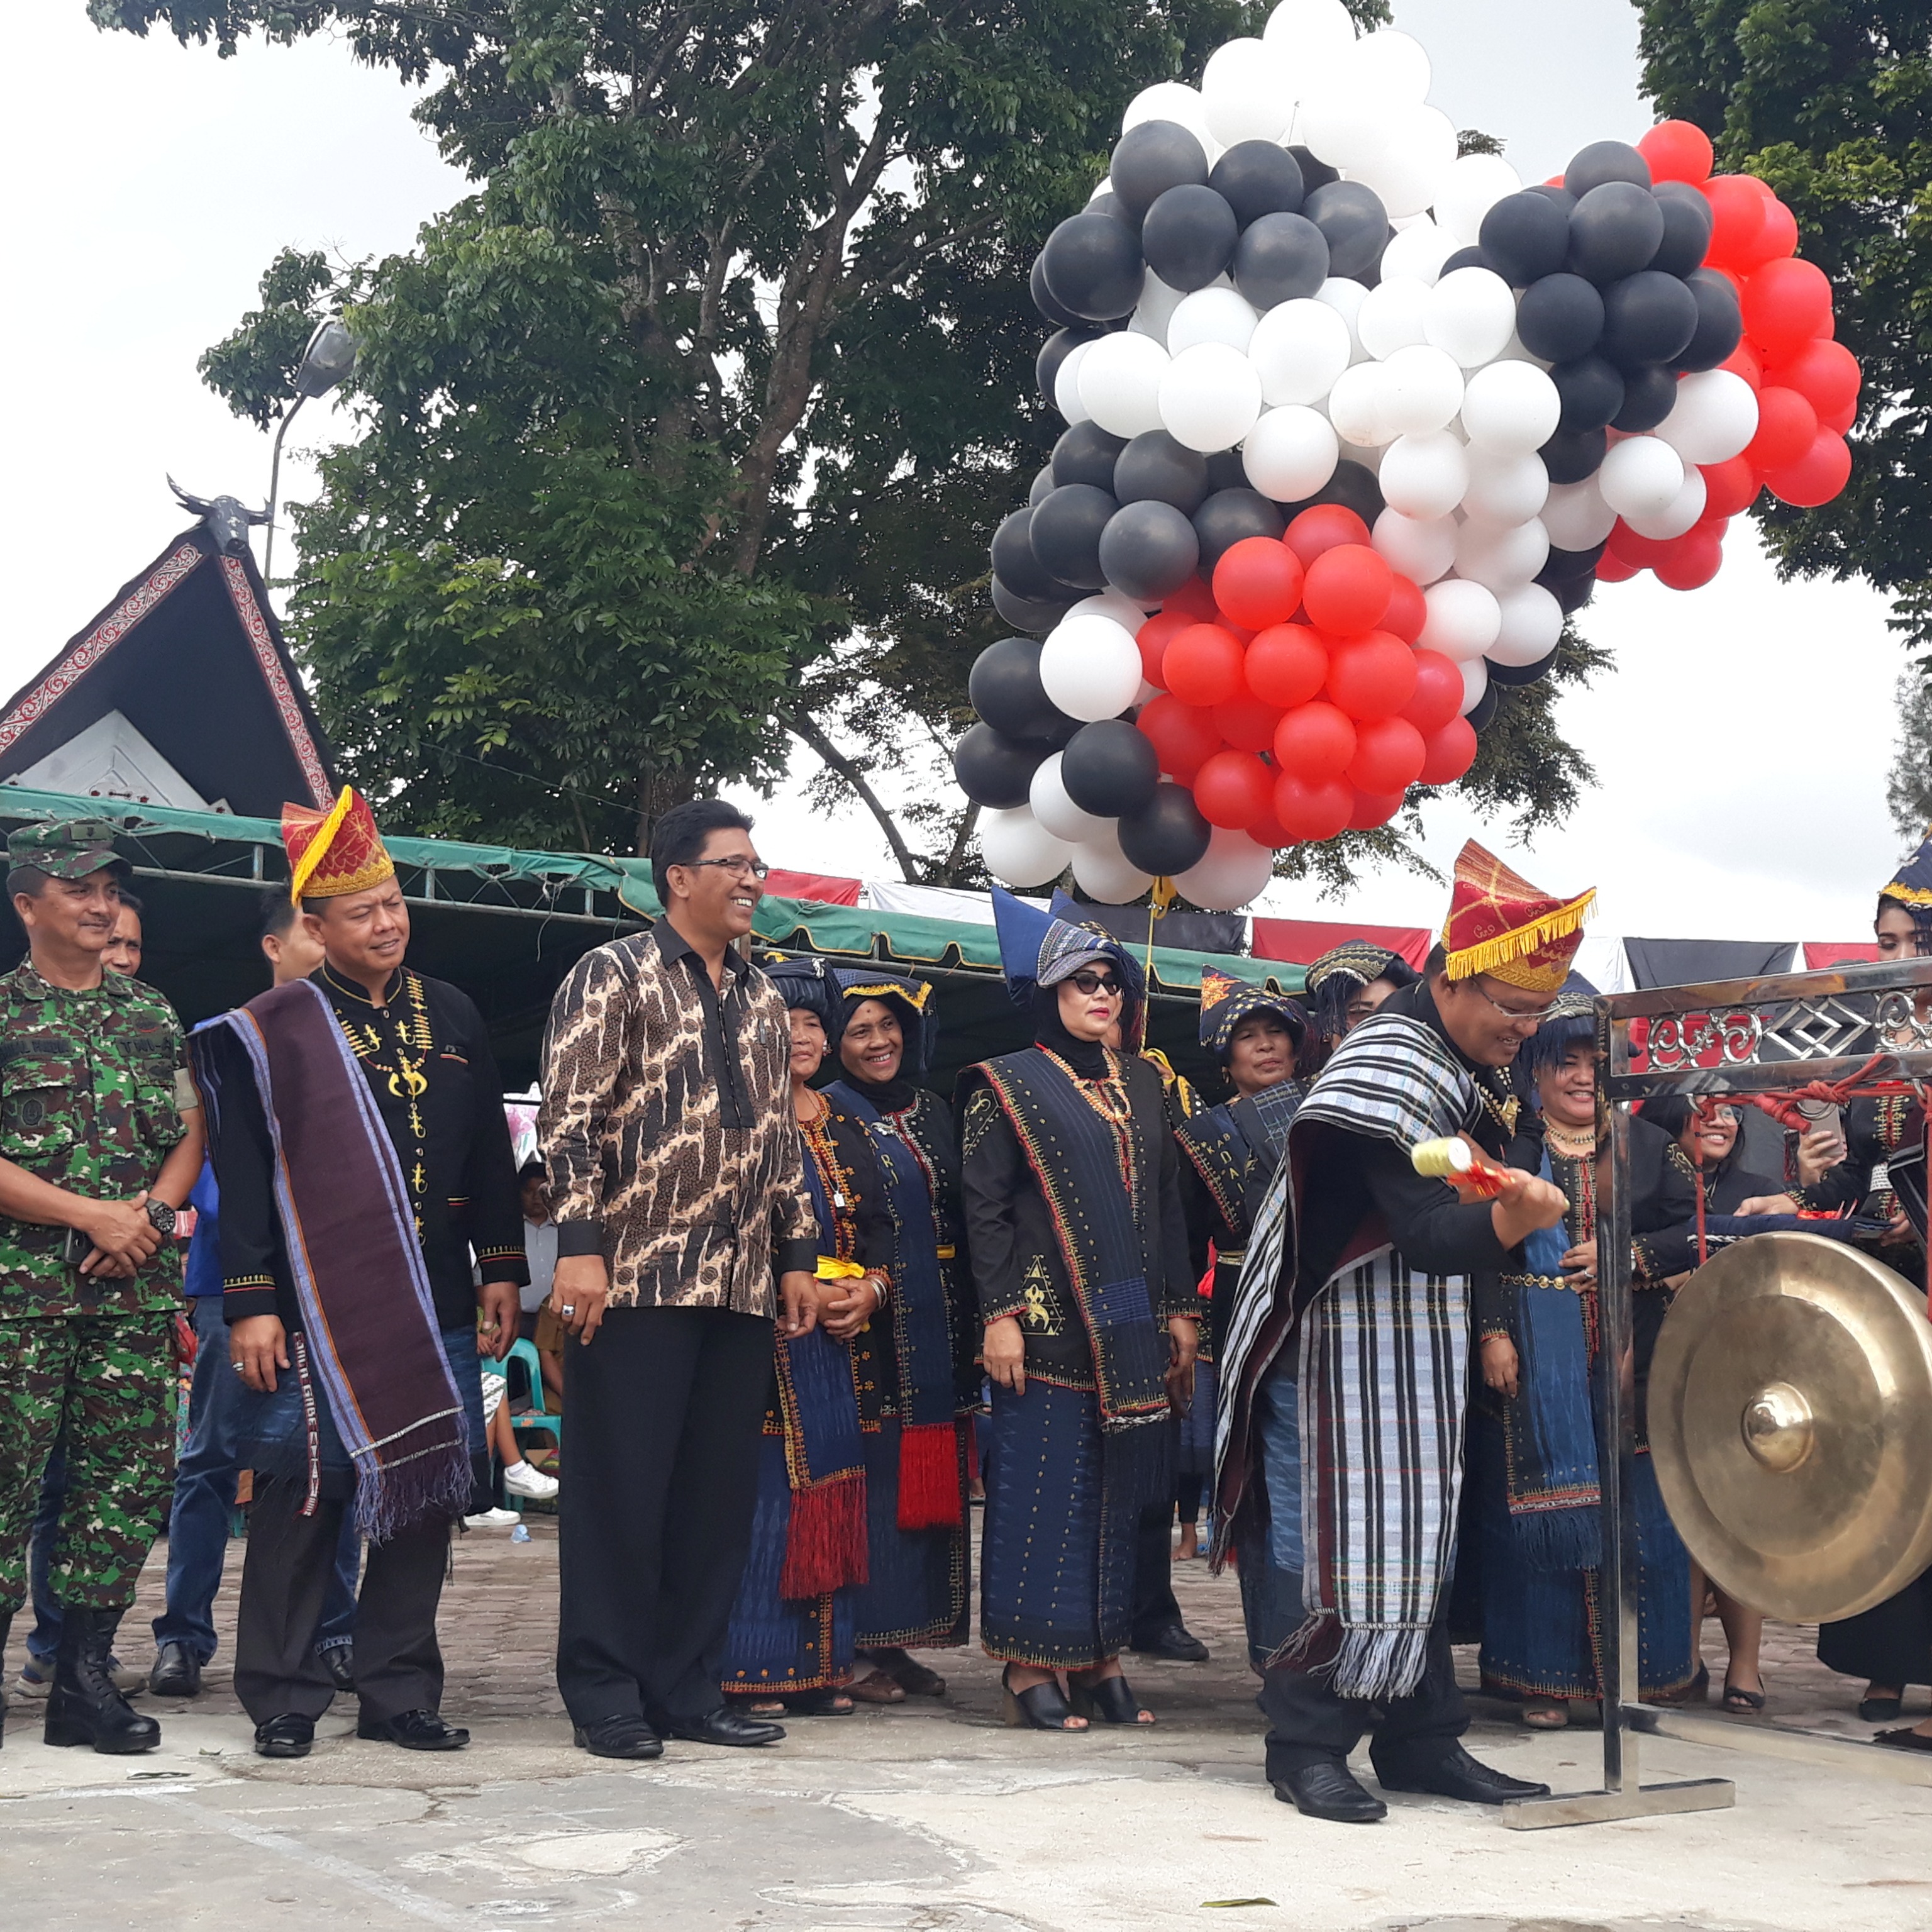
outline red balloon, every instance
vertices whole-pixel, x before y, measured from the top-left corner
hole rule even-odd
[[[1355,754],[1358,734],[1354,722],[1335,705],[1318,699],[1286,712],[1277,726],[1274,741],[1275,760],[1284,772],[1312,784],[1339,777]],[[1286,815],[1282,814],[1282,824],[1292,824]]]
[[[1747,264],[1765,224],[1767,204],[1760,184],[1748,176],[1727,175],[1713,177],[1702,188],[1712,208],[1714,225],[1706,257],[1708,264],[1732,271]]]
[[[1466,773],[1474,760],[1478,746],[1478,734],[1466,718],[1457,716],[1424,739],[1425,758],[1418,782],[1435,787],[1454,783]]]
[[[1345,773],[1356,788],[1378,795],[1402,791],[1419,776],[1426,758],[1424,736],[1407,720],[1392,716],[1360,724],[1358,728],[1358,748]]]
[[[1288,524],[1282,540],[1306,567],[1328,550],[1341,544],[1369,545],[1371,537],[1368,526],[1357,513],[1338,504],[1316,505],[1298,514]]]
[[[1741,454],[1723,463],[1701,466],[1706,487],[1706,505],[1702,520],[1726,518],[1743,513],[1756,499],[1761,485],[1748,457]]]
[[[1348,829],[1360,830],[1372,830],[1387,824],[1401,808],[1407,795],[1406,790],[1381,796],[1357,790]]]
[[[1277,850],[1285,849],[1298,842],[1297,837],[1280,824],[1275,816],[1271,800],[1269,810],[1246,828],[1249,836],[1258,844]]]
[[[1253,696],[1280,707],[1297,706],[1317,695],[1328,676],[1329,654],[1321,637],[1306,624],[1284,623],[1259,632],[1247,647],[1244,668],[1247,691]]]
[[[1459,664],[1444,654],[1427,649],[1414,652],[1417,676],[1415,692],[1400,713],[1427,737],[1459,715],[1466,692]]]
[[[1678,591],[1692,590],[1706,584],[1716,574],[1722,562],[1722,538],[1715,529],[1700,524],[1684,535],[1671,541],[1666,548],[1670,553],[1652,566],[1658,580]]]
[[[1165,688],[1162,662],[1167,644],[1195,621],[1184,612],[1163,611],[1148,618],[1136,634],[1145,680],[1158,688]]]
[[[1226,702],[1243,693],[1244,646],[1240,640],[1220,626],[1196,622],[1184,629],[1167,644],[1162,666],[1168,689],[1186,703],[1204,707]]]
[[[1238,541],[1225,552],[1214,568],[1211,587],[1223,616],[1255,632],[1286,621],[1295,611],[1301,599],[1304,572],[1300,559],[1280,541],[1258,535]]]
[[[1667,120],[1656,125],[1636,145],[1649,165],[1653,182],[1673,180],[1701,186],[1709,177],[1714,159],[1713,146],[1708,136],[1694,123],[1682,120]]]
[[[1298,841],[1315,842],[1331,838],[1348,827],[1354,806],[1354,788],[1337,777],[1310,782],[1285,772],[1275,783],[1274,808],[1277,823]]]
[[[1268,810],[1272,800],[1274,773],[1270,767],[1257,754],[1230,748],[1216,752],[1202,765],[1192,783],[1196,804],[1210,824],[1227,830],[1243,830]]]
[[[1772,364],[1772,380],[1778,385],[1793,389],[1811,403],[1821,423],[1841,432],[1855,417],[1862,382],[1862,371],[1856,357],[1840,344],[1828,338],[1814,338]]]
[[[1619,520],[1613,526],[1608,539],[1606,555],[1612,555],[1636,568],[1652,567],[1668,553],[1673,539],[1654,539],[1644,537]]]
[[[1246,694],[1214,707],[1210,716],[1227,744],[1242,751],[1259,752],[1271,748],[1275,729],[1285,707]]]
[[[1850,478],[1852,455],[1843,436],[1828,428],[1820,428],[1805,454],[1796,461],[1766,476],[1766,485],[1782,500],[1798,507],[1815,508],[1834,498],[1845,487]]]
[[[1769,352],[1773,358],[1795,351],[1811,338],[1825,334],[1832,318],[1832,294],[1829,281],[1816,265],[1799,259],[1768,261],[1750,276],[1743,289],[1742,305],[1745,332],[1760,350]]]
[[[1800,238],[1798,223],[1793,212],[1774,194],[1767,204],[1765,222],[1753,251],[1762,261],[1768,262],[1794,256]]]
[[[1755,348],[1748,341],[1742,340],[1736,350],[1718,367],[1741,376],[1755,391],[1761,388],[1766,379],[1762,359]]]
[[[1810,404],[1796,391],[1769,384],[1759,393],[1760,421],[1757,430],[1743,453],[1761,476],[1797,461],[1810,448],[1818,432],[1816,415]]]
[[[1642,566],[1627,562],[1606,549],[1598,563],[1594,574],[1599,583],[1616,583],[1627,580],[1637,574]]]
[[[1163,772],[1186,784],[1191,783],[1203,761],[1222,748],[1224,742],[1209,712],[1190,706],[1172,695],[1162,694],[1150,700],[1138,714],[1137,725],[1155,747]]]
[[[1326,550],[1308,566],[1303,597],[1310,620],[1318,628],[1339,637],[1352,637],[1375,629],[1387,610],[1394,588],[1394,573],[1387,560],[1367,544],[1341,544]]]
[[[1398,715],[1415,694],[1417,682],[1416,656],[1409,646],[1387,632],[1372,632],[1365,636],[1339,641],[1330,651],[1326,695],[1355,720],[1372,720]]]
[[[1162,613],[1183,612],[1202,622],[1213,622],[1217,614],[1214,597],[1206,582],[1197,576],[1190,578],[1178,589],[1162,601]]]
[[[1422,591],[1412,580],[1398,573],[1395,576],[1389,605],[1382,620],[1381,628],[1413,646],[1419,638],[1426,624],[1427,609]]]

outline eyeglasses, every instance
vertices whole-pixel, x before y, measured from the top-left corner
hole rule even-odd
[[[728,871],[734,877],[742,879],[754,878],[761,882],[768,877],[771,868],[765,862],[734,856],[682,862],[689,868],[716,868]]]
[[[1468,982],[1476,992],[1498,1012],[1513,1023],[1533,1029],[1546,1020],[1555,1010],[1554,1002],[1531,1010],[1516,1010],[1504,1005],[1486,992],[1478,978]]]
[[[1073,986],[1084,995],[1090,997],[1098,993],[1121,994],[1124,990],[1122,982],[1113,973],[1084,968],[1067,975],[1067,982]]]

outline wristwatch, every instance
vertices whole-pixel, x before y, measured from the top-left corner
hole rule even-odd
[[[145,1210],[152,1226],[164,1238],[171,1238],[175,1232],[177,1220],[176,1210],[162,1202],[150,1197],[145,1203]]]

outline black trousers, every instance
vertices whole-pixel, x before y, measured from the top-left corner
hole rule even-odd
[[[1469,1720],[1463,1696],[1456,1684],[1448,1627],[1438,1622],[1430,1633],[1424,1677],[1413,1694],[1384,1703],[1342,1697],[1324,1676],[1280,1668],[1262,1672],[1260,1702],[1270,1726],[1266,1741],[1267,1770],[1270,1779],[1318,1762],[1342,1762],[1366,1732],[1371,1732],[1370,1756],[1378,1769],[1396,1769],[1406,1760],[1427,1760],[1462,1734]]]
[[[750,1547],[763,1420],[772,1385],[775,1328],[770,1319],[714,1308],[626,1308],[610,1310],[591,1345],[565,1348],[566,1405],[569,1419],[569,1478],[560,1500],[560,1597],[557,1664],[558,1684],[574,1723],[583,1726],[619,1715],[692,1719],[717,1710],[728,1623]]]
[[[1171,1416],[1163,1429],[1167,1438],[1167,1472],[1161,1482],[1158,1495],[1144,1506],[1137,1525],[1132,1640],[1136,1645],[1153,1638],[1166,1628],[1181,1620],[1172,1585],[1172,1528],[1174,1514],[1174,1468],[1178,1460],[1180,1429],[1180,1419]]]
[[[302,1478],[265,1478],[257,1472],[238,1613],[234,1682],[237,1696],[256,1724],[286,1713],[317,1718],[330,1706],[334,1688],[315,1652],[315,1640],[334,1570],[346,1499],[322,1498],[312,1517],[299,1514],[306,1486]],[[436,1620],[448,1563],[450,1525],[439,1522],[410,1529],[385,1542],[370,1543],[357,1602],[353,1652],[356,1691],[364,1715],[385,1720],[410,1710],[439,1708],[443,1687],[443,1664],[436,1637]]]

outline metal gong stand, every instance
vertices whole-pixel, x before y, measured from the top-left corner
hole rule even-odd
[[[1736,1798],[1732,1781],[1719,1778],[1644,1785],[1640,1778],[1640,1739],[1654,1735],[1920,1784],[1932,1780],[1932,1760],[1788,1726],[1742,1722],[1639,1702],[1640,1574],[1636,1510],[1630,1160],[1631,1105],[1664,1094],[1749,1096],[1858,1079],[1858,1091],[1932,1083],[1932,959],[1913,958],[1825,971],[1628,992],[1597,999],[1599,1117],[1610,1126],[1598,1166],[1601,1345],[1595,1366],[1600,1492],[1606,1525],[1601,1599],[1616,1614],[1604,1652],[1602,1788],[1512,1802],[1502,1808],[1505,1826],[1528,1829],[1730,1808]],[[1646,1030],[1634,1046],[1633,1024]]]

